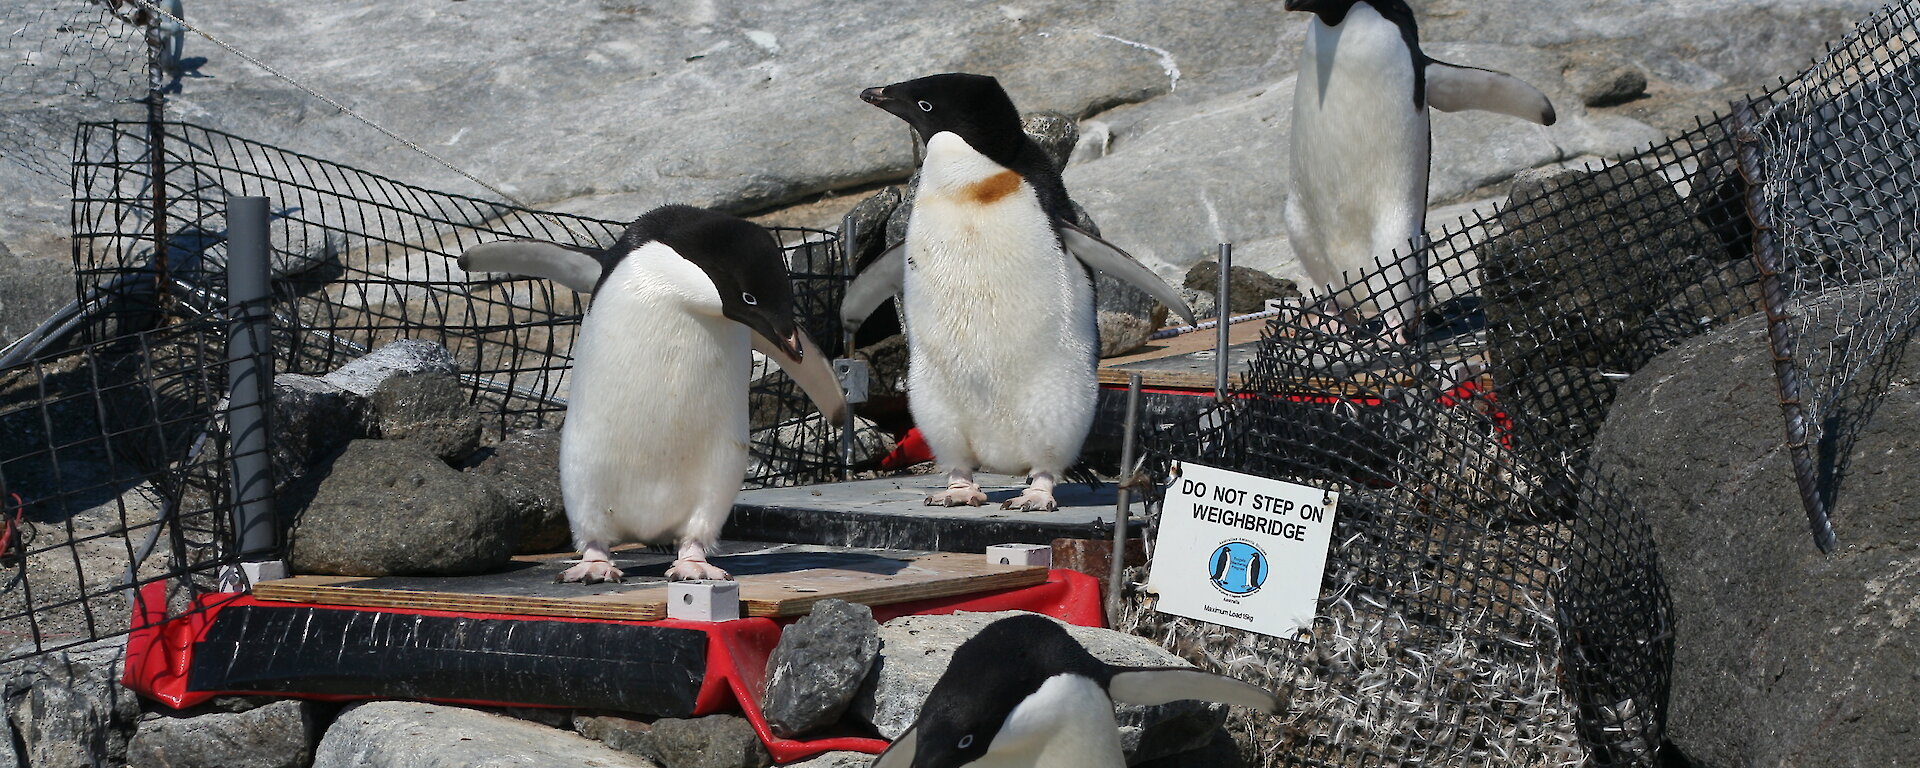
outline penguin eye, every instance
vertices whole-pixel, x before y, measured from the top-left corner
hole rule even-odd
[[[974,736],[971,734],[967,734],[960,739],[957,745],[959,749],[965,749],[971,746],[974,740]]]
[[[743,292],[740,297],[744,303],[750,306],[757,306],[757,299],[751,292]]]
[[[917,106],[924,112],[929,112],[933,111],[933,105],[929,102],[925,100],[917,100]]]

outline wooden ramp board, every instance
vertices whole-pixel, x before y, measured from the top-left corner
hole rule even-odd
[[[1126,386],[1129,373],[1141,373],[1144,387],[1170,388],[1213,389],[1216,376],[1215,361],[1216,329],[1206,329],[1151,342],[1139,350],[1126,355],[1102,360],[1096,372],[1101,384]],[[1266,322],[1258,319],[1229,325],[1229,386],[1238,386],[1257,350]]]
[[[555,584],[555,577],[574,562],[568,555],[518,559],[508,569],[495,573],[458,577],[373,577],[299,576],[259,583],[253,591],[256,599],[371,608],[392,608],[620,620],[652,620],[666,618],[666,570],[674,557],[637,547],[614,552],[614,562],[626,575],[625,584]],[[869,605],[881,605],[1036,585],[1047,580],[1045,568],[992,564],[980,553],[937,553],[890,550],[859,550],[799,545],[779,546],[710,558],[713,563],[733,574],[741,587],[742,615],[768,617],[806,615],[818,601],[833,598]]]
[[[1054,490],[1059,509],[1048,513],[1001,510],[1000,503],[1019,494],[1026,479],[981,473],[975,476],[989,498],[982,507],[930,507],[923,504],[927,495],[945,489],[945,475],[917,475],[841,483],[744,491],[738,497],[723,534],[730,539],[785,541],[836,546],[979,553],[998,543],[1047,544],[1057,538],[1110,538],[1116,492],[1109,482],[1092,488],[1082,483],[1063,483]]]

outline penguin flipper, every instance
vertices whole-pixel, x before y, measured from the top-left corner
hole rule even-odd
[[[553,280],[578,293],[592,293],[602,275],[603,269],[596,250],[535,239],[517,239],[484,243],[468,249],[459,256],[458,264],[464,271],[505,273],[538,277]]]
[[[1425,68],[1428,102],[1432,108],[1447,112],[1470,110],[1484,110],[1510,115],[1543,125],[1553,125],[1558,117],[1549,99],[1535,87],[1511,75],[1490,70],[1456,65],[1430,59]]]
[[[750,332],[752,348],[776,362],[800,387],[825,416],[829,423],[842,424],[846,415],[847,404],[840,384],[827,361],[827,357],[804,330],[796,330],[803,357],[796,359],[791,357],[779,342],[768,338],[757,332]]]
[[[1278,698],[1270,691],[1239,680],[1190,668],[1116,668],[1108,684],[1108,694],[1114,701],[1128,704],[1155,705],[1184,700],[1198,700],[1240,705],[1270,713],[1278,708]]]
[[[1056,230],[1065,249],[1088,268],[1107,273],[1146,292],[1163,303],[1191,326],[1198,322],[1179,292],[1127,252],[1071,223],[1056,220]]]
[[[885,251],[848,285],[841,307],[841,319],[846,329],[855,330],[883,303],[903,291],[906,247],[904,241]]]
[[[917,727],[911,727],[898,738],[871,764],[871,768],[909,768],[917,751]]]

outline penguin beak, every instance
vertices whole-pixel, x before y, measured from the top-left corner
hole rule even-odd
[[[802,329],[794,327],[785,334],[770,332],[771,328],[749,325],[753,348],[770,358],[798,384],[803,392],[814,402],[830,423],[843,424],[847,406],[841,386],[824,354]]]
[[[1317,0],[1285,0],[1284,9],[1288,11],[1304,11],[1311,12],[1315,11],[1318,4]]]
[[[884,109],[889,102],[894,100],[886,94],[886,88],[882,86],[880,87],[871,87],[864,90],[860,93],[860,98],[867,103]]]

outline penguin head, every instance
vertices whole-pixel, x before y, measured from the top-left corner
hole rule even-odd
[[[924,141],[943,131],[953,133],[982,154],[997,159],[1014,155],[1027,140],[1015,105],[995,78],[976,74],[950,73],[924,77],[884,86],[865,89],[860,95],[864,101],[887,111],[911,125]]]
[[[648,212],[631,225],[613,250],[630,251],[650,242],[661,242],[702,271],[715,288],[722,316],[741,324],[796,360],[803,360],[805,355],[794,311],[794,299],[782,253],[771,233],[757,225],[730,215],[684,205],[666,205]]]
[[[1046,720],[1065,715],[1066,706],[1098,707],[1110,717],[1112,702],[1102,693],[1109,674],[1107,666],[1091,655],[1053,620],[1030,614],[998,620],[958,647],[941,679],[936,683],[913,726],[875,763],[875,768],[953,768],[978,762],[990,752],[1025,751],[1053,731]],[[1068,676],[1085,679],[1091,686],[1074,686],[1079,690],[1092,692],[1094,701],[1049,702],[1039,706],[1025,706],[1050,684]]]

